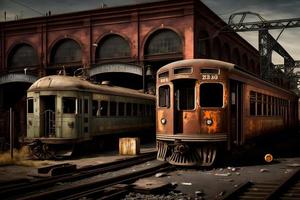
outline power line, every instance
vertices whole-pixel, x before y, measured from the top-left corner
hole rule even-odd
[[[42,13],[35,9],[21,2],[14,0],[9,0],[14,3],[22,6],[35,12],[41,14],[39,15],[44,16],[44,13]]]

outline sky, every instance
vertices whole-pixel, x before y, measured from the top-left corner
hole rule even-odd
[[[4,21],[4,14],[6,11],[6,20],[14,20],[17,15],[19,19],[21,19],[41,16],[50,10],[52,14],[60,14],[68,12],[71,12],[94,9],[100,7],[104,4],[109,7],[158,1],[160,0],[0,0],[0,21]],[[205,4],[226,22],[227,22],[230,15],[237,12],[249,11],[259,13],[265,20],[272,20],[294,18],[300,17],[299,7],[300,9],[300,0],[224,0],[201,0]],[[278,39],[278,41],[295,60],[300,60],[300,42],[299,38],[300,32],[300,28],[293,28],[289,29],[285,29]],[[243,33],[238,33],[256,48],[258,48],[258,32],[247,32]],[[272,53],[272,63],[279,64],[283,63],[283,59],[276,53]],[[273,30],[269,31],[274,38],[277,38],[281,30]]]

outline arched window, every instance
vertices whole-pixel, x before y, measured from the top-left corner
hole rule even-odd
[[[198,40],[197,51],[197,55],[201,58],[210,58],[210,48],[209,35],[207,31],[200,31],[199,36],[197,42]]]
[[[33,47],[27,44],[19,44],[13,48],[8,57],[8,67],[11,68],[17,68],[29,66],[33,66],[38,65],[38,59],[36,51]]]
[[[145,46],[145,55],[152,55],[165,54],[182,53],[182,43],[181,39],[178,35],[178,34],[171,30],[165,29],[157,31],[150,36]]]
[[[52,50],[51,55],[51,63],[54,64],[72,63],[77,62],[81,62],[82,56],[81,48],[79,44],[75,41],[71,39],[63,39],[56,44]]]
[[[241,63],[240,54],[237,48],[234,48],[233,53],[232,52],[233,61],[236,65],[240,65]]]
[[[213,41],[213,45],[212,56],[214,59],[221,59],[222,54],[221,49],[221,43],[219,38],[215,38]]]
[[[98,45],[98,47],[96,51],[96,60],[102,59],[119,58],[129,57],[131,55],[130,51],[130,47],[128,42],[122,37],[118,35],[112,34],[114,35],[109,35],[104,38]]]
[[[224,61],[226,61],[230,62],[231,60],[231,50],[228,44],[229,43],[225,43],[223,47],[223,57]]]

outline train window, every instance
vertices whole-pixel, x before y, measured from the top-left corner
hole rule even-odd
[[[174,74],[188,74],[192,73],[192,68],[190,67],[180,67],[182,68],[178,68],[174,69]]]
[[[93,100],[92,103],[92,115],[95,116],[99,116],[99,111],[98,106],[99,108],[98,103],[98,101],[97,100]]]
[[[273,97],[273,115],[276,116],[277,114],[277,98],[275,97]]]
[[[88,113],[88,99],[84,99],[84,113]]]
[[[131,116],[132,114],[132,104],[130,103],[126,103],[126,116]]]
[[[147,105],[146,106],[146,116],[150,116],[151,115],[150,111],[151,113],[151,109],[149,104]]]
[[[167,71],[168,72],[163,72],[158,75],[160,79],[161,78],[165,78],[169,76],[169,72]]]
[[[257,93],[257,115],[260,116],[262,115],[262,94],[261,93]]]
[[[271,110],[272,105],[271,96],[267,96],[268,98],[268,105],[267,103],[268,111],[268,116],[271,116],[272,114],[272,108]]]
[[[117,103],[113,101],[111,101],[110,104],[110,116],[116,116],[117,112]]]
[[[133,103],[133,116],[137,116],[137,104],[135,103]]]
[[[76,98],[72,97],[64,97],[62,98],[63,106],[63,113],[71,114],[75,113],[76,104],[75,101],[76,103]]]
[[[185,79],[183,80],[179,80],[176,82],[175,83],[175,93],[176,101],[175,103],[178,110],[193,110],[195,106],[195,81],[193,80],[189,80]]]
[[[265,95],[263,95],[263,115],[267,115],[267,96]]]
[[[154,116],[155,112],[155,110],[154,105],[150,105],[150,116]]]
[[[34,111],[34,109],[33,98],[28,98],[27,101],[27,113],[33,113]]]
[[[203,107],[222,107],[223,105],[223,85],[219,83],[204,83],[200,85],[200,106]]]
[[[167,85],[159,87],[159,107],[165,107],[169,108],[170,106],[170,87]]]
[[[100,115],[103,116],[107,116],[108,114],[108,101],[101,101],[100,104],[101,108],[100,106]]]
[[[219,74],[220,72],[220,70],[218,69],[201,69],[201,74]]]
[[[120,116],[124,116],[125,114],[125,103],[123,102],[119,102],[118,105],[118,115]]]
[[[141,116],[145,116],[145,105],[143,104],[139,104],[139,115]]]
[[[256,114],[256,93],[252,91],[250,91],[250,115],[255,116]]]

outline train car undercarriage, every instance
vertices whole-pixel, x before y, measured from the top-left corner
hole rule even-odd
[[[157,141],[157,148],[158,152],[157,155],[157,159],[163,161],[167,161],[171,164],[181,166],[212,166],[214,163],[216,158],[217,152],[217,145],[208,143],[201,143],[201,145],[198,144],[200,143],[196,143],[188,144],[190,143],[180,142],[170,143],[163,141]]]

